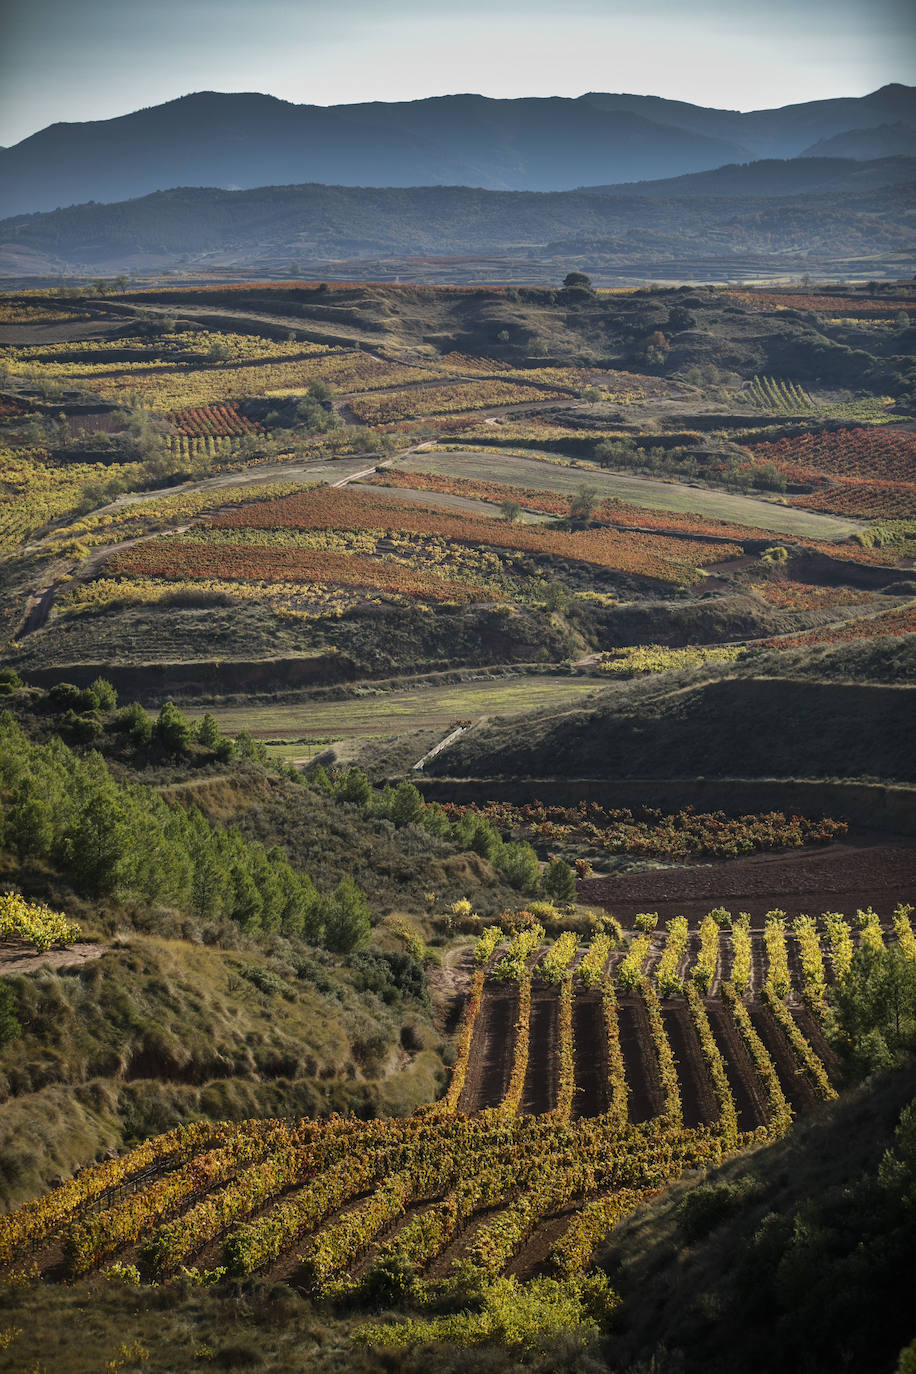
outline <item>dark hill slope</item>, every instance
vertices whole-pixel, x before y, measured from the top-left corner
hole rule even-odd
[[[799,1371],[856,1370],[858,1374],[893,1374],[899,1352],[913,1337],[910,1284],[916,1258],[912,1184],[914,1163],[911,1144],[895,1134],[900,1115],[916,1091],[916,1073],[912,1065],[891,1077],[870,1082],[798,1123],[786,1139],[712,1173],[700,1194],[695,1180],[679,1185],[619,1227],[603,1260],[624,1303],[616,1315],[606,1354],[613,1370],[653,1369],[690,1374],[761,1374],[777,1369]],[[880,1168],[887,1151],[905,1164],[895,1178]]]
[[[832,153],[825,150],[822,154],[789,159],[766,159],[743,163],[732,163],[713,170],[688,174],[680,177],[605,186],[590,186],[582,189],[591,194],[607,196],[620,195],[669,198],[720,196],[786,196],[833,193],[848,194],[916,181],[916,159],[908,149],[876,151],[869,160],[860,160],[850,153]]]
[[[916,753],[912,733],[914,692],[904,687],[799,682],[777,678],[736,678],[674,688],[624,692],[614,691],[585,708],[498,719],[467,734],[428,765],[429,773],[459,777],[657,778],[674,777],[868,777],[916,781]]]
[[[740,143],[757,158],[802,156],[813,142],[853,128],[871,128],[888,122],[913,121],[916,92],[913,88],[894,83],[860,98],[827,99],[765,110],[743,112],[711,109],[662,98],[620,94],[589,94],[582,99],[604,110],[631,110],[649,118],[711,137],[727,138]]]
[[[881,159],[898,156],[912,157],[916,149],[916,129],[913,125],[899,121],[893,124],[881,125],[875,128],[852,129],[828,139],[821,140],[808,151],[812,157],[834,157],[863,159]]]
[[[867,256],[872,271],[879,255],[907,253],[913,247],[913,185],[889,186],[842,196],[798,193],[788,197],[690,196],[679,199],[638,195],[599,196],[588,192],[498,192],[457,187],[361,188],[307,184],[238,191],[180,188],[110,205],[88,204],[0,221],[0,247],[4,255],[39,254],[49,272],[114,271],[184,264],[187,255],[207,255],[206,267],[222,264],[251,267],[268,262],[396,254],[445,256],[500,252],[527,259],[532,250],[558,255],[598,252],[626,264],[656,256],[672,261],[698,254],[724,261],[740,253],[777,264],[800,253],[834,259]]]
[[[593,93],[575,100],[559,98],[498,100],[467,94],[398,103],[373,103],[324,107],[297,105],[254,93],[228,94],[201,92],[112,120],[52,125],[0,153],[0,213],[32,212],[90,199],[112,201],[184,184],[243,187],[310,181],[398,186],[461,184],[495,189],[550,190],[591,183],[674,176],[748,158],[796,156],[815,141],[847,131],[916,118],[916,93],[909,87],[889,86],[860,99],[831,100],[750,113],[715,110],[652,97]]]

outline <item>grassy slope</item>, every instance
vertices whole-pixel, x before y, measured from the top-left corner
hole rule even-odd
[[[481,912],[496,912],[515,896],[484,861],[413,827],[402,828],[245,761],[220,765],[153,760],[143,768],[117,732],[105,729],[97,740],[119,778],[157,787],[172,803],[194,801],[213,821],[236,826],[251,839],[283,846],[291,862],[327,893],[349,874],[369,897],[374,926],[368,949],[344,957],[281,934],[246,935],[238,926],[122,895],[88,901],[44,860],[23,864],[0,846],[0,888],[15,886],[77,920],[102,957],[55,968],[53,957],[26,973],[3,968],[10,946],[0,947],[0,973],[11,988],[22,1034],[0,1050],[0,1208],[23,1199],[109,1150],[199,1115],[218,1118],[356,1111],[362,1115],[400,1113],[436,1097],[444,1080],[444,1017],[449,1009],[431,1006],[422,968],[384,924],[387,914],[407,915],[421,931],[434,892],[438,910],[466,895]],[[42,707],[40,694],[24,692],[5,698],[35,740],[52,740],[62,721]]]
[[[400,692],[393,691],[346,700],[318,700],[295,704],[270,704],[217,708],[213,711],[223,731],[232,734],[248,729],[256,738],[297,737],[308,735],[327,738],[376,737],[423,728],[446,733],[457,719],[534,709],[543,705],[577,701],[600,686],[598,681],[546,675],[486,682],[474,682]]]
[[[427,1004],[396,989],[389,1005],[370,986],[375,968],[356,957],[350,963],[282,941],[234,949],[205,947],[196,939],[166,938],[128,930],[98,959],[75,968],[46,969],[8,978],[24,1033],[0,1052],[0,1068],[9,1093],[0,1111],[0,1206],[10,1207],[106,1151],[201,1115],[217,1119],[347,1111],[397,1113],[434,1097],[444,1072]],[[402,1030],[415,1051],[400,1056]]]
[[[832,540],[846,537],[861,525],[859,521],[820,516],[814,513],[782,507],[763,499],[676,482],[664,482],[629,474],[606,472],[596,468],[571,468],[499,450],[413,455],[398,466],[411,471],[436,473],[572,494],[585,484],[597,489],[601,498],[616,498],[655,510],[692,513],[791,535]]]

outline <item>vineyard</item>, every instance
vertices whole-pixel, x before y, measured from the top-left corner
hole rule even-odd
[[[778,292],[768,293],[764,291],[742,292],[732,291],[727,294],[743,306],[754,311],[765,312],[776,310],[809,311],[852,319],[891,319],[897,315],[900,309],[899,302],[866,297],[845,297],[825,292],[821,294],[800,294],[789,292]]]
[[[482,816],[499,830],[538,845],[569,845],[581,853],[585,850],[656,858],[685,856],[732,858],[744,853],[829,843],[846,835],[847,823],[827,818],[817,821],[777,812],[729,817],[722,812],[704,813],[688,808],[670,815],[646,806],[635,811],[583,801],[573,807],[535,801],[521,805],[493,801],[482,807],[445,803],[445,812],[454,820],[466,814]]]
[[[507,1279],[533,1296],[552,1283],[574,1304],[602,1283],[586,1275],[597,1245],[621,1218],[686,1171],[711,1165],[753,1143],[785,1134],[795,1116],[836,1095],[830,1078],[835,1064],[822,1029],[827,985],[847,970],[855,945],[897,942],[907,958],[916,958],[910,906],[899,906],[887,930],[869,909],[850,922],[837,913],[790,922],[772,910],[760,925],[716,908],[693,931],[677,916],[662,928],[647,914],[622,941],[600,931],[584,949],[569,932],[545,946],[540,925],[524,926],[512,937],[490,926],[464,961],[466,988],[450,1087],[439,1102],[403,1119],[260,1120],[234,1124],[201,1122],[174,1130],[77,1176],[0,1221],[0,1262],[8,1271],[76,1280],[95,1272],[161,1284],[184,1274],[216,1281],[226,1275],[283,1280],[316,1298],[370,1302],[396,1266],[402,1295],[422,1304],[459,1275],[490,1287]],[[415,1341],[438,1330],[436,1317],[362,1332],[364,1340]],[[474,1312],[464,1314],[457,1339],[474,1340]]]
[[[235,437],[247,434],[264,434],[264,428],[258,423],[247,418],[235,404],[225,404],[202,407],[174,413],[169,417],[178,435],[188,438],[208,437]]]
[[[916,632],[916,605],[911,604],[892,609],[881,614],[858,618],[770,641],[771,647],[790,648],[851,642],[885,636],[901,636]]]
[[[693,583],[704,563],[740,555],[740,545],[692,543],[636,531],[625,536],[609,528],[572,532],[513,525],[481,517],[452,515],[436,509],[361,492],[321,489],[217,516],[212,523],[214,529],[276,529],[390,530],[444,538],[453,541],[550,555],[681,585]]]
[[[814,406],[810,398],[796,383],[764,376],[755,375],[748,389],[748,397],[753,404],[762,410],[789,415],[814,411]]]
[[[476,382],[439,386],[423,389],[377,394],[350,401],[350,408],[356,418],[367,424],[383,424],[425,415],[446,415],[487,408],[562,399],[563,393],[508,381],[486,379]]]

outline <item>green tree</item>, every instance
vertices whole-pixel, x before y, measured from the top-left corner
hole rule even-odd
[[[263,764],[268,761],[268,754],[265,744],[255,740],[249,731],[240,731],[235,738],[234,746],[240,758],[252,760]]]
[[[399,827],[411,823],[416,823],[420,818],[423,808],[423,802],[419,790],[411,783],[404,779],[394,790],[391,801],[390,810],[390,819]]]
[[[97,794],[88,801],[80,813],[75,826],[64,839],[64,847],[72,877],[82,890],[95,897],[111,893],[118,885],[132,840],[125,811],[112,796]],[[142,843],[142,837],[138,834],[135,838],[137,845]]]
[[[575,902],[576,894],[576,882],[574,870],[563,859],[557,858],[550,861],[543,875],[543,890],[556,901],[563,903]]]
[[[589,290],[593,289],[591,280],[587,275],[574,271],[570,271],[565,277],[563,281],[563,287],[567,289],[574,288],[583,288]]]
[[[498,867],[511,885],[524,893],[533,894],[539,891],[541,883],[540,866],[534,849],[525,842],[505,844],[497,859]]]
[[[577,490],[576,494],[570,500],[570,519],[577,521],[584,522],[589,520],[593,513],[599,493],[597,489],[584,483]]]
[[[210,712],[206,712],[199,724],[197,734],[198,743],[203,747],[209,750],[216,750],[222,739],[218,724],[215,717]]]
[[[189,751],[192,735],[190,723],[177,707],[170,701],[162,705],[152,733],[156,744],[167,756],[181,757]]]
[[[362,806],[369,805],[372,795],[371,783],[365,773],[360,768],[353,766],[339,780],[335,789],[335,797],[340,801]]]
[[[331,897],[324,900],[323,905],[324,943],[328,949],[340,953],[351,953],[367,941],[371,927],[369,907],[365,895],[348,875],[340,883]]]
[[[106,711],[114,711],[117,706],[117,692],[111,682],[103,677],[99,676],[90,684],[90,690],[96,697],[99,709]]]
[[[116,724],[118,729],[128,734],[136,747],[143,748],[149,745],[152,739],[153,729],[153,723],[149,715],[139,703],[134,702],[119,713]]]
[[[21,863],[27,858],[46,856],[49,852],[54,840],[53,812],[49,802],[23,789],[19,799],[9,809],[6,819],[6,841],[13,847]]]
[[[501,502],[500,509],[501,518],[508,523],[515,523],[520,519],[522,512],[522,506],[516,501],[511,499],[507,499]]]
[[[848,974],[828,991],[832,1014],[832,1036],[849,1061],[862,1070],[890,1067],[899,1052],[916,1041],[916,964],[897,945],[881,949],[866,945],[856,950]]]

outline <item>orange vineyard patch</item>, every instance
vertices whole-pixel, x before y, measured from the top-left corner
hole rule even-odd
[[[190,438],[211,436],[218,437],[233,437],[248,434],[261,434],[265,432],[263,426],[245,417],[236,404],[224,403],[188,409],[174,413],[170,418],[179,435]]]
[[[573,532],[513,525],[476,516],[451,514],[435,509],[362,493],[322,488],[220,515],[212,523],[215,529],[277,529],[390,530],[443,537],[459,543],[488,545],[563,558],[674,584],[688,584],[697,579],[699,567],[742,554],[741,545],[685,541],[645,532],[622,532],[605,528]]]
[[[501,601],[501,594],[489,588],[451,580],[415,569],[393,559],[374,559],[355,555],[296,549],[272,549],[261,546],[223,544],[216,546],[172,539],[162,539],[139,545],[116,556],[106,566],[112,574],[130,574],[179,581],[212,580],[255,582],[322,584],[362,588],[442,602]]]

